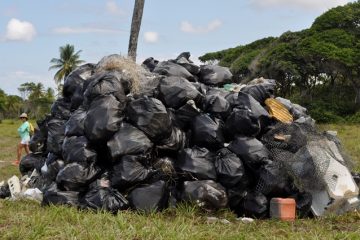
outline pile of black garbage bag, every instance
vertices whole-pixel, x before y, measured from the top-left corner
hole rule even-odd
[[[20,170],[23,175],[30,174],[35,168],[40,175],[31,179],[31,184],[43,191],[43,205],[56,204],[66,204],[77,207],[115,212],[129,208],[142,211],[156,211],[175,206],[182,202],[193,202],[208,210],[228,207],[240,216],[263,218],[269,217],[269,204],[272,197],[291,197],[296,199],[298,216],[309,217],[312,200],[309,193],[299,189],[280,163],[274,160],[271,153],[263,143],[263,136],[280,123],[270,116],[265,105],[265,99],[274,97],[277,82],[267,79],[253,82],[235,91],[223,89],[224,84],[232,83],[232,75],[228,68],[215,65],[196,66],[190,59],[190,54],[185,52],[174,60],[160,62],[148,57],[137,70],[138,78],[136,83],[125,70],[102,67],[122,58],[118,54],[105,57],[97,64],[84,64],[65,78],[62,97],[52,104],[51,115],[37,122],[38,127],[30,143],[32,153],[21,159]],[[283,99],[285,105],[294,118],[293,124],[298,126],[314,124],[303,108]]]

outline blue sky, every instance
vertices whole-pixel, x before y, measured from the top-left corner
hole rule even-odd
[[[55,87],[53,78],[55,70],[48,71],[50,58],[59,57],[59,47],[68,43],[74,45],[76,50],[82,50],[81,58],[87,62],[97,63],[103,56],[115,53],[126,55],[127,51],[134,0],[128,0],[17,0],[0,0],[0,88],[9,94],[19,94],[17,88],[24,82],[41,82],[47,87]],[[191,0],[146,0],[139,39],[137,61],[140,62],[150,56],[160,60],[173,58],[183,51],[190,51],[192,60],[197,62],[197,57],[209,52],[216,51],[248,43],[260,38],[271,36],[277,36],[286,31],[296,31],[310,27],[315,18],[332,7],[346,4],[349,0]]]

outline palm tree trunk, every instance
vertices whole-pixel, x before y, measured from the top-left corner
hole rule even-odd
[[[138,39],[141,23],[143,12],[143,11],[145,0],[135,0],[135,2],[132,20],[130,36],[129,42],[128,53],[128,57],[132,59],[135,63],[136,59],[137,45]]]

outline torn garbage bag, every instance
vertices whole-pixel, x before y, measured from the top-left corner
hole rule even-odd
[[[186,138],[185,133],[181,131],[181,130],[175,127],[172,128],[172,133],[170,137],[159,142],[159,144],[155,147],[158,149],[165,150],[176,151],[176,152],[184,148],[186,142]]]
[[[144,132],[150,139],[152,141],[156,143],[163,139],[169,138],[172,132],[172,127],[171,120],[167,111],[165,107],[160,100],[153,98],[143,97],[129,103],[127,109],[127,116],[132,124]]]
[[[80,206],[79,197],[79,192],[73,191],[62,191],[57,188],[55,182],[51,187],[44,192],[42,204],[43,206],[50,205],[68,205],[76,207]]]
[[[85,196],[84,199],[86,206],[92,209],[99,210],[104,210],[109,211],[114,214],[121,210],[127,209],[129,204],[126,198],[120,193],[117,190],[110,187],[106,187],[96,186],[88,191]]]
[[[227,206],[228,200],[225,188],[220,184],[211,180],[205,180],[201,181],[185,181],[183,185],[183,191],[180,198],[184,201],[196,202],[197,204],[206,209],[218,209],[223,208]]]
[[[169,193],[166,183],[161,180],[154,183],[140,186],[132,190],[128,195],[128,199],[132,208],[141,211],[147,212],[158,211],[166,208],[168,203]]]
[[[198,180],[208,180],[206,179],[216,180],[216,173],[214,165],[214,159],[215,155],[207,150],[206,148],[202,148],[195,146],[196,147],[183,149],[179,154],[176,162],[175,163],[176,168],[177,168],[185,179]]]
[[[146,154],[150,152],[153,146],[153,144],[143,132],[130,124],[125,122],[123,122],[120,127],[120,128],[108,142],[107,141],[107,146],[109,150],[111,157],[113,161],[118,161],[123,156],[127,155],[131,155]]]

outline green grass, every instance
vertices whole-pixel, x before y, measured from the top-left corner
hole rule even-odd
[[[250,224],[243,224],[236,220],[236,216],[227,210],[216,212],[205,212],[193,206],[183,205],[175,209],[168,209],[160,213],[143,214],[130,211],[124,211],[114,215],[104,212],[81,211],[70,207],[60,206],[41,207],[38,203],[29,201],[19,201],[13,202],[0,199],[0,239],[360,239],[360,213],[355,212],[340,216],[332,216],[316,219],[299,219],[292,223],[270,220],[258,220]],[[0,141],[0,160],[6,161],[0,165],[0,181],[5,180],[14,174],[20,175],[17,169],[9,164],[15,157],[15,150],[18,139],[16,132],[19,122],[4,121],[0,125],[1,136]],[[352,157],[355,163],[355,168],[359,171],[360,159],[360,125],[345,126],[341,125],[322,125],[321,129],[337,130],[340,138],[346,150]],[[219,222],[211,223],[207,222],[207,216],[215,216],[221,219],[225,218],[230,221],[230,225]]]

